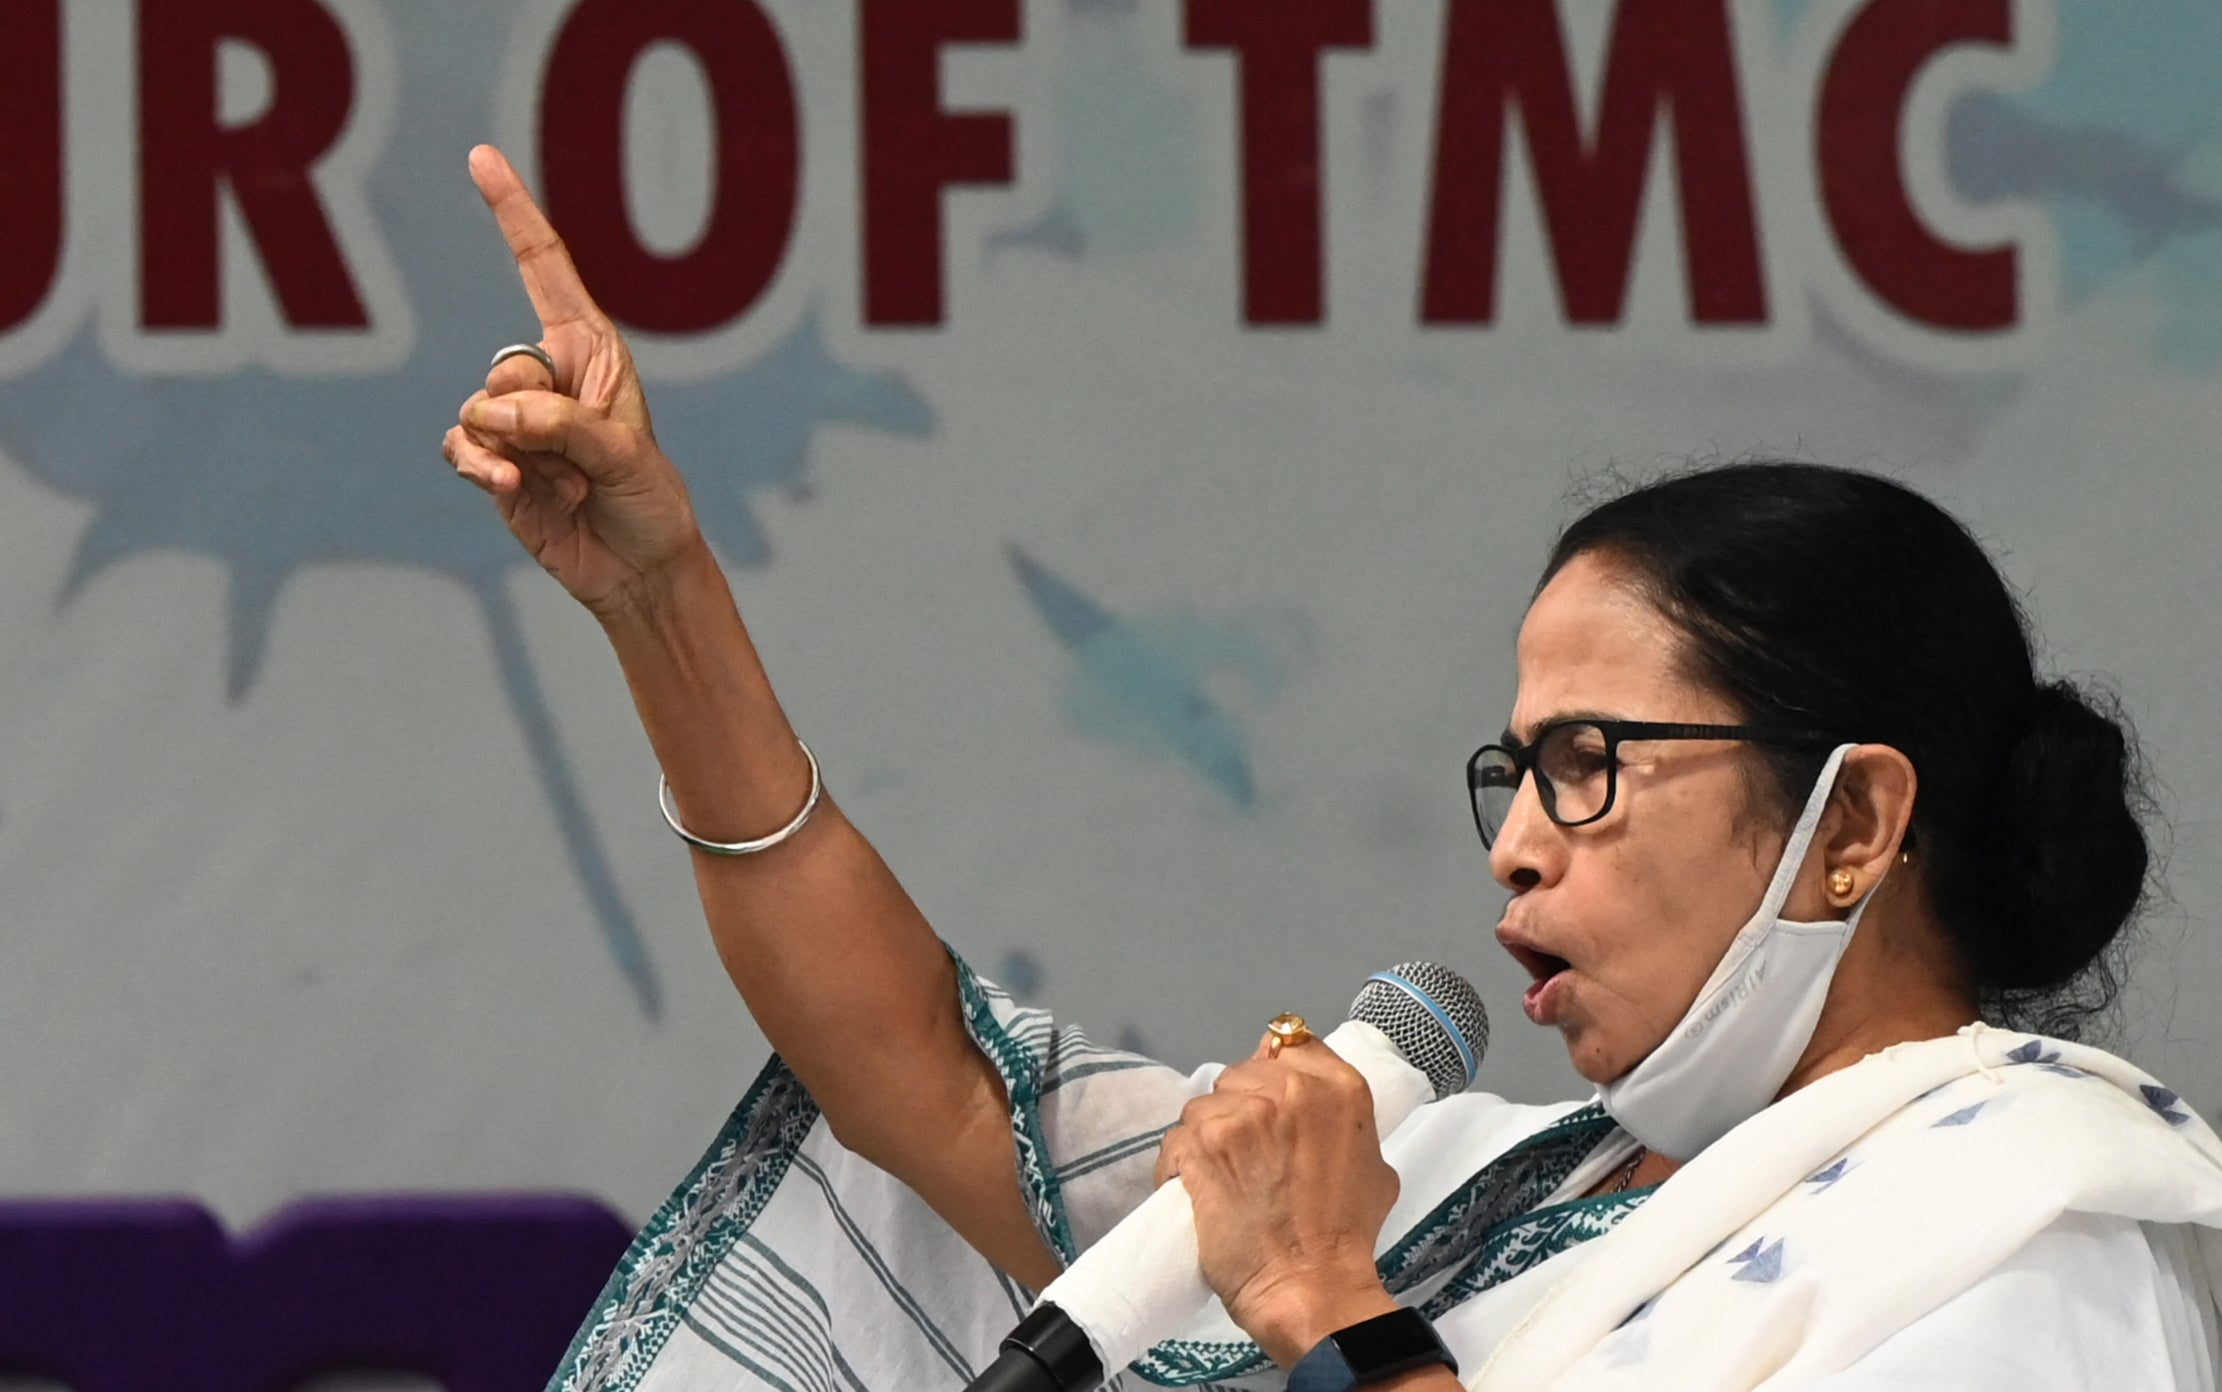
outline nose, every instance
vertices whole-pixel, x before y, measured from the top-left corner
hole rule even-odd
[[[1557,829],[1543,809],[1532,771],[1523,777],[1505,817],[1490,847],[1490,862],[1493,878],[1509,891],[1522,892],[1548,882],[1555,860],[1553,853],[1558,847]]]

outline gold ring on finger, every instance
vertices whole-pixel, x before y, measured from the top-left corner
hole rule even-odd
[[[1268,1058],[1277,1058],[1283,1048],[1301,1046],[1317,1038],[1300,1015],[1293,1013],[1281,1013],[1266,1024]]]

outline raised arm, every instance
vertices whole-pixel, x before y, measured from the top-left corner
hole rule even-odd
[[[643,391],[621,334],[590,298],[562,242],[503,155],[484,145],[471,154],[471,171],[514,255],[557,372],[553,383],[535,360],[514,356],[498,366],[446,436],[443,451],[458,473],[491,495],[513,535],[604,627],[685,826],[721,842],[758,837],[785,824],[803,804],[810,780],[804,758],[745,629],[727,584],[696,525],[684,480],[656,444]],[[991,1262],[1038,1290],[1059,1268],[1032,1228],[1020,1193],[1002,1081],[968,1038],[957,1004],[954,969],[932,930],[890,870],[829,796],[796,837],[762,854],[730,857],[692,851],[698,888],[717,953],[765,1035],[809,1090],[840,1142],[905,1181]]]

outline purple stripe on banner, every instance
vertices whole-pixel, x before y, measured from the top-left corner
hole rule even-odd
[[[229,1239],[208,1211],[189,1201],[0,1202],[0,1373],[53,1378],[80,1392],[268,1392],[320,1375],[347,1372],[414,1374],[438,1380],[450,1392],[538,1392],[629,1241],[631,1228],[606,1207],[582,1196],[384,1197],[316,1200],[293,1205],[244,1238]]]

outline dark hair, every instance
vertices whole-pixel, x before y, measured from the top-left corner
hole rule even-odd
[[[2069,1036],[2112,1004],[2120,980],[2114,945],[2143,900],[2150,857],[2142,822],[2148,810],[2134,738],[2112,706],[2102,708],[2068,682],[2038,679],[2025,617],[1984,549],[1961,522],[1909,488],[1866,472],[1806,464],[1742,463],[1687,471],[1628,491],[1587,511],[1558,537],[1541,584],[1580,554],[1597,553],[1625,567],[1687,639],[1684,658],[1690,677],[1733,700],[1746,722],[1809,729],[1851,742],[1889,744],[1909,757],[1919,780],[1908,843],[1939,924],[1953,943],[1979,1007],[1992,1022]],[[1795,807],[1817,779],[1826,751],[1767,749],[1763,753],[1779,798]]]

